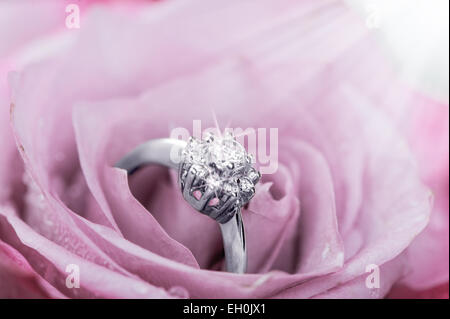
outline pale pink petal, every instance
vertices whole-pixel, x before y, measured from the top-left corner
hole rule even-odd
[[[141,280],[123,275],[111,270],[106,267],[100,266],[76,255],[46,239],[38,234],[19,219],[17,217],[0,212],[0,233],[1,239],[6,241],[16,249],[21,252],[33,268],[47,281],[67,296],[72,297],[90,298],[94,297],[115,298],[164,298],[171,297],[164,290],[145,283]],[[67,266],[72,264],[78,266],[80,271],[80,288],[71,288],[66,285],[66,279],[68,275],[66,272]]]
[[[376,271],[377,278],[379,286],[373,286],[376,282],[371,282],[374,272],[371,270],[360,276],[355,278],[344,284],[336,286],[324,292],[314,296],[313,298],[324,299],[378,299],[382,298],[390,291],[392,284],[396,282],[398,278],[403,275],[404,260],[404,256],[400,255],[394,259],[380,266]]]
[[[351,101],[355,101],[355,96],[348,100],[348,94],[356,93],[343,91],[329,96],[322,102],[320,110],[316,108],[308,114],[316,116],[325,115],[331,119],[335,119],[339,117],[336,112],[348,108],[344,114],[352,114],[355,123],[365,123],[365,130],[358,130],[358,135],[365,143],[364,173],[361,177],[363,199],[355,225],[359,232],[359,248],[352,247],[346,250],[353,251],[353,256],[345,262],[343,269],[334,274],[315,279],[287,290],[276,296],[281,297],[285,296],[310,297],[323,291],[345,283],[351,284],[353,279],[364,274],[367,265],[374,264],[380,266],[399,255],[423,229],[427,225],[431,204],[431,198],[430,194],[414,173],[414,164],[404,141],[384,116],[363,99],[359,99],[358,105],[352,105]],[[327,134],[328,129],[333,128],[331,122],[327,122],[325,117],[321,117],[320,123],[323,134]],[[391,287],[392,283],[403,277],[405,273],[397,273],[396,276],[388,277],[385,283],[386,287]],[[357,235],[353,234],[348,237],[344,237],[344,245],[354,245],[350,240],[354,239]],[[339,139],[338,131],[335,126],[333,132],[333,140]],[[346,144],[334,144],[335,148]],[[342,121],[335,125],[345,125]],[[353,141],[356,139],[345,139],[345,141]],[[385,162],[391,164],[386,167]],[[338,174],[335,178],[341,178]],[[315,143],[316,147],[321,144]]]
[[[26,259],[16,250],[4,242],[0,241],[0,298],[64,298],[64,296],[39,276],[30,266]]]
[[[133,132],[122,132],[121,142],[114,145],[115,150],[121,145],[127,146],[123,141],[132,138],[137,138],[141,135],[136,130],[136,123],[128,118],[122,111],[123,105],[116,102],[115,109],[113,104],[109,104],[105,107],[95,106],[81,108],[77,107],[74,113],[74,121],[81,165],[88,184],[102,209],[108,215],[112,217],[114,222],[126,238],[154,252],[194,266],[198,266],[191,253],[184,247],[169,237],[151,214],[133,197],[128,188],[126,172],[117,170],[112,170],[109,166],[109,161],[105,156],[110,150],[112,130],[117,133],[117,127],[123,120],[127,123],[133,123]],[[146,125],[142,130],[145,132]],[[106,119],[104,114],[108,115]]]
[[[272,269],[295,273],[298,260],[298,226],[300,211],[300,207],[298,199],[294,191],[294,182],[289,175],[289,171],[281,164],[279,164],[279,171],[272,178],[280,180],[274,180],[269,183],[265,183],[256,188],[256,194],[250,203],[248,209],[243,209],[243,219],[246,230],[246,241],[248,249],[248,272],[253,272],[264,273]],[[277,187],[278,196],[275,199],[274,193],[271,189]]]
[[[344,262],[343,243],[338,231],[333,180],[326,160],[318,151],[309,145],[299,141],[292,140],[286,141],[280,145],[287,150],[291,150],[295,155],[288,158],[292,161],[298,161],[299,165],[299,177],[295,184],[297,188],[298,196],[300,200],[302,214],[300,221],[298,242],[299,240],[298,265],[297,271],[302,272],[306,272],[323,268],[342,267]]]
[[[396,285],[389,293],[386,298],[395,299],[449,299],[449,282],[440,285],[429,289],[423,290],[414,290],[405,286]]]
[[[410,143],[418,159],[422,179],[432,189],[434,200],[434,205],[429,224],[425,230],[416,238],[408,249],[408,255],[410,262],[408,266],[408,275],[402,283],[416,290],[425,289],[448,282],[449,278],[449,149],[449,109],[447,105],[433,101],[425,97],[418,95],[412,107],[413,111],[412,123],[409,128]]]
[[[44,207],[29,207],[23,218],[55,243],[40,236],[15,216],[0,216],[0,236],[24,255],[39,274],[47,266],[44,277],[68,296],[75,294],[63,287],[64,258],[75,258],[90,275],[82,295],[135,296],[130,287],[141,279],[161,287],[181,286],[192,297],[266,297],[270,296],[313,297],[329,290],[330,296],[346,296],[353,287],[364,294],[362,282],[367,264],[375,263],[388,273],[378,296],[384,296],[394,282],[405,276],[404,268],[390,265],[404,260],[402,253],[427,224],[430,210],[429,193],[420,182],[405,143],[388,121],[373,107],[383,97],[375,92],[380,80],[373,80],[366,87],[361,77],[365,72],[350,75],[356,59],[349,51],[360,57],[370,46],[363,39],[367,31],[342,5],[333,1],[276,2],[263,0],[257,3],[207,1],[166,2],[142,12],[141,17],[99,9],[89,16],[73,48],[62,56],[32,66],[13,78],[13,122],[20,150],[40,196],[44,196]],[[172,127],[190,127],[193,119],[201,119],[204,125],[213,126],[211,109],[215,110],[221,124],[232,118],[234,127],[278,127],[281,140],[289,137],[293,145],[280,146],[280,169],[260,187],[260,192],[244,214],[248,230],[254,272],[272,270],[265,274],[238,275],[198,269],[190,251],[201,267],[219,267],[221,262],[220,237],[217,226],[213,221],[192,211],[179,196],[173,175],[151,170],[128,186],[125,172],[110,167],[127,151],[148,138],[168,136]],[[56,235],[45,229],[45,218],[36,218],[40,212],[46,212],[62,231]],[[166,296],[166,292],[145,284],[151,295]],[[85,100],[75,111],[76,140],[72,124],[72,106]],[[98,278],[92,275],[104,269],[103,262],[113,270]],[[155,243],[160,237],[168,251],[167,256]],[[80,197],[66,195],[73,186]],[[78,205],[76,200],[86,198],[87,205]],[[137,220],[127,218],[127,207]],[[118,284],[126,286],[123,294],[118,292]],[[76,244],[64,244],[65,235]],[[257,247],[262,238],[266,240],[264,247]],[[177,220],[170,221],[172,208]],[[145,182],[152,191],[145,193]],[[87,181],[80,174],[81,165]],[[178,262],[168,260],[172,254]],[[389,102],[398,101],[396,94]],[[382,77],[389,84],[390,76]]]

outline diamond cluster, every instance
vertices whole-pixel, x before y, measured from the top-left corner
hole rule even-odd
[[[189,170],[194,172],[197,179],[196,187],[193,187],[192,192],[199,197],[207,190],[213,190],[215,194],[215,201],[210,201],[215,205],[219,205],[231,197],[236,198],[236,204],[241,206],[246,204],[255,195],[255,184],[260,180],[260,174],[251,164],[253,159],[247,153],[243,146],[237,142],[235,138],[229,134],[220,137],[210,134],[202,140],[190,138],[187,145],[182,154],[182,164],[180,176],[181,182],[185,178]]]

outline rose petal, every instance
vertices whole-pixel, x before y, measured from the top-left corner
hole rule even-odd
[[[314,269],[342,267],[344,260],[343,247],[343,243],[338,231],[333,182],[326,160],[319,152],[306,143],[293,140],[282,144],[282,145],[296,154],[291,159],[298,161],[300,169],[300,174],[297,184],[297,192],[301,202],[302,212],[299,231],[300,235],[298,239],[300,243],[298,271],[303,272],[311,271]]]
[[[361,237],[360,247],[350,260],[345,263],[343,269],[334,274],[315,279],[276,295],[280,297],[287,296],[310,297],[323,291],[352,280],[364,273],[366,266],[373,263],[380,266],[399,255],[423,229],[427,223],[431,205],[430,194],[414,173],[414,165],[405,143],[382,113],[376,110],[364,99],[356,99],[353,91],[344,90],[328,97],[321,102],[322,108],[313,110],[308,114],[317,116],[324,114],[331,119],[338,119],[340,113],[353,116],[355,123],[365,123],[365,130],[359,131],[359,137],[363,139],[366,150],[362,188],[363,199],[358,216],[355,222],[358,226]],[[328,129],[332,129],[332,122],[327,122],[322,117],[320,122],[322,131],[326,133]],[[385,283],[390,288],[392,282],[402,277],[398,274]],[[339,138],[338,130],[333,129],[334,140]],[[344,237],[344,245],[349,245],[348,238]],[[317,142],[313,145],[319,148],[322,144]],[[391,164],[387,167],[382,166],[386,161]],[[358,105],[352,105],[351,101],[358,101]],[[346,177],[335,174],[334,178]],[[343,107],[349,108],[343,113]],[[323,154],[328,154],[325,148]],[[350,250],[356,250],[353,246]],[[345,121],[338,124],[343,125]]]
[[[110,169],[103,155],[107,150],[110,141],[107,137],[110,130],[117,127],[119,120],[127,120],[122,111],[122,105],[119,105],[120,109],[115,110],[112,105],[107,105],[108,117],[105,121],[105,113],[102,107],[98,106],[92,107],[76,108],[74,114],[74,123],[82,168],[91,191],[101,206],[103,211],[112,217],[126,238],[158,254],[172,258],[178,261],[184,262],[195,267],[197,264],[188,250],[177,242],[170,238],[157,222],[130,193],[128,187],[126,172]],[[137,133],[129,136],[139,136]]]
[[[166,298],[171,297],[164,290],[147,284],[141,280],[125,276],[109,269],[90,262],[74,254],[39,235],[17,217],[10,215],[6,215],[0,210],[0,231],[1,239],[7,241],[16,249],[21,252],[33,268],[42,275],[44,279],[66,295],[72,297],[86,298],[93,297],[118,298]],[[80,288],[68,288],[66,285],[66,279],[68,275],[66,272],[67,266],[72,264],[78,266],[80,271]]]
[[[263,184],[256,189],[256,195],[251,201],[247,210],[243,210],[243,219],[246,230],[246,241],[248,249],[248,272],[255,272],[264,273],[272,269],[294,272],[297,262],[297,244],[298,224],[300,207],[298,199],[293,191],[293,183],[286,168],[279,164],[279,170],[277,174],[280,180],[276,184],[282,189],[282,198],[275,199],[270,189],[275,185],[271,183]],[[263,239],[260,234],[264,234]]]
[[[0,240],[0,298],[63,298],[65,297],[40,277],[29,265],[26,259],[16,250]]]
[[[313,298],[326,299],[377,299],[382,298],[390,291],[392,284],[397,281],[397,279],[403,275],[404,260],[404,256],[400,256],[382,265],[377,271],[376,275],[373,270],[350,281],[314,296]],[[379,287],[370,285],[371,276],[373,276],[379,276]]]
[[[399,285],[394,287],[389,293],[387,298],[394,299],[449,299],[449,282],[429,289],[423,290],[419,290],[419,291],[411,289],[405,286],[401,286]]]
[[[403,283],[415,290],[430,288],[448,282],[449,276],[449,155],[449,111],[448,104],[439,103],[417,94],[411,106],[413,113],[411,126],[406,125],[410,135],[410,142],[418,160],[422,178],[432,190],[434,197],[434,205],[428,226],[413,242],[408,248],[409,272]]]
[[[327,71],[321,72],[316,63],[306,63],[312,61],[329,62],[344,52],[363,33],[347,26],[334,35],[346,34],[343,38],[335,37],[338,49],[334,51],[334,41],[324,41],[322,49],[302,50],[317,42],[316,34],[302,24],[291,23],[307,10],[300,5],[298,12],[287,5],[269,28],[264,13],[261,26],[270,29],[265,35],[279,32],[281,27],[293,30],[284,40],[290,45],[280,46],[279,40],[267,43],[257,42],[265,37],[245,37],[258,29],[230,33],[249,40],[238,53],[239,62],[232,58],[228,65],[223,63],[201,81],[187,86],[186,80],[154,90],[141,99],[157,110],[164,110],[174,124],[184,125],[194,118],[204,119],[206,110],[213,104],[225,118],[234,112],[246,119],[236,125],[263,123],[269,127],[281,127],[280,135],[292,136],[312,145],[330,165],[336,200],[336,214],[346,251],[353,253],[347,264],[338,273],[304,282],[314,276],[323,275],[332,271],[290,275],[279,272],[271,272],[265,275],[239,275],[214,273],[219,278],[227,278],[241,286],[248,286],[247,295],[256,296],[274,295],[291,287],[296,296],[312,296],[341,284],[350,283],[363,274],[367,261],[383,265],[400,254],[414,237],[425,226],[429,207],[426,192],[420,184],[409,161],[409,157],[398,137],[389,127],[388,120],[380,118],[362,98],[361,106],[348,105],[356,99],[338,94],[337,82],[327,81]],[[160,79],[168,79],[195,70],[206,61],[217,61],[208,46],[212,39],[206,36],[192,63],[185,63],[189,59],[167,66],[164,62],[172,53],[197,51],[176,50],[155,40],[152,47],[163,48],[154,56],[142,39],[148,30],[144,28],[133,37],[128,36],[133,33],[121,28],[134,24],[120,23],[112,34],[118,34],[120,46],[112,47],[113,41],[95,41],[107,38],[111,28],[102,29],[96,20],[82,44],[94,49],[88,52],[76,51],[66,59],[34,67],[22,75],[18,82],[16,93],[27,91],[36,94],[16,95],[17,106],[24,107],[15,120],[20,146],[40,186],[50,194],[59,193],[61,179],[66,185],[78,171],[78,164],[71,160],[61,163],[49,157],[50,151],[61,152],[70,159],[76,156],[73,134],[70,130],[70,110],[61,106],[72,105],[75,96],[80,99],[94,99],[140,93]],[[224,13],[225,21],[239,11],[238,21],[253,28],[253,24],[241,17],[261,17],[254,12],[255,7],[235,5]],[[342,6],[337,6],[327,14],[320,14],[318,21],[327,21],[332,29],[340,25],[339,17],[329,21],[330,16],[342,17]],[[171,31],[163,27],[151,33],[164,44],[170,37]],[[153,109],[136,115],[135,123],[142,129],[145,121],[140,121],[138,117],[156,117]],[[311,34],[304,45],[291,46],[292,40],[306,33]],[[280,62],[296,58],[302,51],[307,51],[298,64],[279,66]],[[112,165],[122,154],[117,150],[111,150],[105,161]],[[52,95],[52,104],[38,99],[55,88],[59,94]],[[80,54],[94,69],[80,68],[76,54]],[[155,57],[146,69],[139,63],[124,63],[139,61],[149,56]],[[188,24],[188,33],[199,39],[197,24]],[[55,114],[54,122],[39,121],[40,116],[47,113]],[[248,105],[258,105],[265,110],[256,115]],[[198,293],[212,292],[216,286],[215,281]],[[235,285],[230,284],[223,295],[232,296]],[[103,63],[95,64],[97,51],[105,57]],[[188,120],[179,109],[190,105]],[[351,243],[349,248],[348,240],[360,237],[359,247]],[[63,209],[63,216],[78,220],[76,216]],[[155,123],[159,135],[166,123]],[[111,228],[115,226],[112,216],[105,214]],[[50,76],[51,80],[39,82],[40,75]],[[63,68],[70,81],[59,77]],[[225,43],[232,45],[236,39],[230,37]],[[162,19],[161,10],[152,19]],[[174,10],[185,5],[175,2]],[[317,202],[311,201],[309,207],[318,207]],[[191,272],[206,272],[190,267]],[[91,241],[99,236],[88,234]],[[139,135],[136,140],[152,136]],[[124,148],[123,144],[116,139],[119,148]],[[236,295],[243,296],[242,290],[237,290]],[[118,241],[126,241],[114,233]],[[58,195],[51,200],[58,203]],[[305,8],[316,9],[315,4]],[[177,105],[169,110],[163,107]],[[318,165],[317,160],[307,164]],[[215,27],[225,24],[211,23]],[[352,231],[357,225],[359,233]],[[355,123],[361,126],[353,130]],[[203,15],[209,20],[212,15]],[[388,285],[395,279],[390,277]],[[216,29],[210,34],[217,35]]]

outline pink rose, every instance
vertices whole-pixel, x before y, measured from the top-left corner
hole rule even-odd
[[[440,234],[426,231],[433,205],[429,181],[415,162],[422,149],[409,146],[408,136],[389,112],[393,100],[383,99],[386,87],[395,86],[399,98],[416,96],[410,89],[398,83],[360,19],[339,2],[260,0],[246,3],[237,1],[172,1],[126,7],[119,4],[83,8],[81,29],[68,30],[57,24],[46,29],[24,36],[24,42],[0,60],[1,75],[9,74],[10,91],[1,83],[0,137],[2,156],[0,160],[0,269],[1,297],[221,298],[382,298],[396,285],[413,286],[414,280],[440,285],[448,281],[448,263],[440,266],[440,278],[434,277],[432,259],[439,261],[441,256],[430,255],[430,265],[410,256],[424,249],[414,238],[437,243],[448,239],[448,194],[439,198],[447,205],[445,224],[437,222]],[[169,136],[172,127],[192,128],[193,120],[201,120],[204,127],[214,126],[212,109],[221,124],[244,128],[278,128],[278,171],[264,176],[248,208],[243,211],[249,257],[249,273],[241,275],[220,271],[224,259],[220,231],[215,221],[192,210],[183,199],[176,184],[176,174],[161,168],[149,168],[128,179],[125,171],[113,167],[114,162],[139,143],[152,138]],[[68,269],[79,268],[79,289],[67,285]],[[379,274],[379,287],[368,287],[367,278]],[[29,44],[29,39],[47,37],[46,41]],[[367,78],[375,68],[380,77]],[[35,19],[49,21],[44,14]],[[438,135],[448,133],[448,125]],[[444,165],[435,174],[441,175]]]

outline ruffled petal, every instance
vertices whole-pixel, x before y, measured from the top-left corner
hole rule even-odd
[[[153,286],[146,283],[141,280],[121,274],[104,266],[100,266],[74,254],[41,236],[32,229],[17,217],[10,214],[5,214],[2,210],[0,213],[0,233],[1,239],[6,241],[16,249],[22,253],[30,265],[48,282],[55,287],[65,295],[70,297],[87,298],[97,297],[110,298],[167,298],[171,297],[165,290]],[[65,284],[69,273],[66,273],[68,265],[74,265],[78,266],[80,277],[80,288],[71,288]]]

